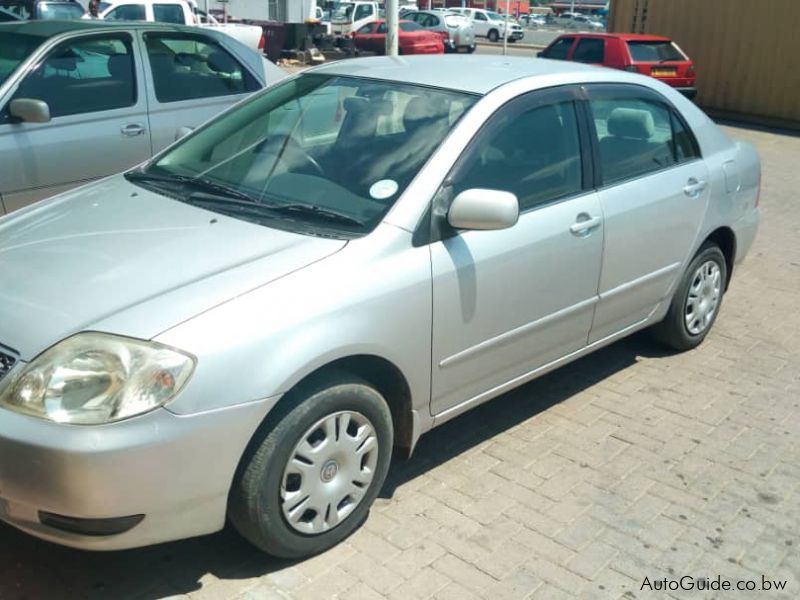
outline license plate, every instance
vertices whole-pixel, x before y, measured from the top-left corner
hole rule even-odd
[[[651,75],[655,77],[672,77],[676,76],[677,70],[673,68],[653,68],[651,71]]]

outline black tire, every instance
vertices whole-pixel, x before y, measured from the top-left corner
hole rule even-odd
[[[685,271],[673,297],[668,311],[664,319],[652,328],[652,333],[658,341],[672,349],[679,351],[685,351],[697,347],[705,338],[712,328],[721,308],[727,280],[727,265],[724,255],[717,245],[707,241],[698,251]],[[689,332],[685,319],[687,300],[690,288],[695,280],[695,274],[700,266],[712,260],[720,271],[721,284],[716,308],[710,320],[703,330],[698,333]]]
[[[512,37],[509,37],[508,40],[509,43],[516,43],[517,39]]]
[[[472,44],[474,45],[469,46],[467,52],[470,54],[474,53],[476,50],[476,44]]]
[[[242,536],[264,552],[279,558],[295,559],[311,556],[334,546],[346,538],[363,523],[384,481],[389,468],[393,444],[393,430],[390,410],[384,398],[369,383],[348,374],[338,373],[319,378],[294,391],[286,404],[276,407],[276,414],[268,416],[272,424],[257,433],[239,467],[231,491],[229,501],[229,519]],[[306,431],[321,419],[341,411],[353,411],[365,416],[373,426],[378,448],[378,457],[373,478],[359,503],[339,524],[322,533],[314,534],[301,533],[288,524],[281,507],[281,487],[285,468],[296,445]]]
[[[490,42],[497,42],[499,38],[499,33],[497,30],[493,29],[488,32],[487,36]]]

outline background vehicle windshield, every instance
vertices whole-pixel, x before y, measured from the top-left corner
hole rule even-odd
[[[39,16],[42,19],[80,19],[85,12],[82,6],[76,2],[47,2],[38,4]]]
[[[353,222],[347,227],[337,222],[336,227],[354,235],[366,234],[377,225],[460,117],[479,97],[470,94],[397,83],[310,73],[260,94],[208,125],[166,154],[145,172],[152,175],[193,177],[232,190],[259,205],[276,207],[301,204],[345,216]],[[313,215],[299,213],[292,218],[300,221]]]
[[[687,60],[671,41],[629,41],[628,45],[633,60],[637,62],[652,62],[675,61],[682,61]]]
[[[2,84],[13,72],[40,44],[42,38],[23,34],[0,32],[0,84]]]

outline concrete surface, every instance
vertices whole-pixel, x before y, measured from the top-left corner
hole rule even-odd
[[[411,462],[394,464],[390,477],[366,524],[344,544],[316,558],[295,564],[272,560],[256,553],[231,532],[140,550],[102,554],[85,553],[53,546],[0,525],[0,599],[114,598],[269,599],[303,598],[390,599],[649,598],[752,598],[754,593],[641,592],[642,581],[685,576],[761,581],[761,576],[789,581],[786,591],[759,594],[763,598],[800,598],[800,442],[800,309],[800,206],[797,193],[800,138],[769,132],[729,128],[730,133],[757,143],[764,163],[762,228],[748,261],[736,272],[715,327],[704,345],[687,354],[667,355],[642,335],[623,341],[487,404],[425,436]]]

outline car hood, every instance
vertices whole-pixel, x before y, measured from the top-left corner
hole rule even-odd
[[[59,340],[83,330],[107,331],[147,340],[184,320],[332,254],[343,247],[347,242],[302,235],[264,227],[184,204],[128,183],[119,175],[0,218],[0,343],[17,351],[26,361]]]

